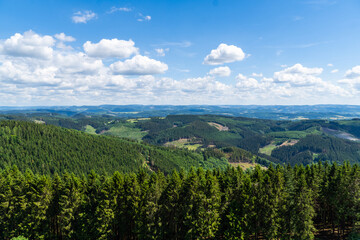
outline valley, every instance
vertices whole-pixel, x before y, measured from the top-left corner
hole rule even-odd
[[[24,113],[12,115],[1,115],[1,118],[11,120],[20,120],[34,123],[38,125],[53,125],[85,132],[94,135],[109,137],[113,141],[117,139],[124,141],[135,141],[134,144],[151,144],[148,146],[155,146],[182,151],[188,151],[192,154],[204,155],[205,152],[210,152],[219,159],[224,158],[230,163],[234,161],[226,154],[226,149],[232,148],[250,153],[249,157],[243,159],[242,162],[261,164],[266,167],[270,164],[309,164],[321,161],[327,161],[341,163],[345,161],[356,163],[360,161],[360,145],[358,141],[360,136],[360,119],[344,120],[299,120],[295,121],[259,119],[218,115],[169,115],[165,117],[135,118],[121,118],[108,115],[75,115],[71,117],[65,115],[52,113]]]

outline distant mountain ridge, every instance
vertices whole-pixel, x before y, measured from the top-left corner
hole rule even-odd
[[[305,119],[347,119],[360,117],[360,105],[182,105],[109,105],[89,106],[86,105],[82,106],[36,106],[22,107],[0,106],[0,114],[18,114],[41,113],[56,113],[68,116],[73,116],[77,114],[92,115],[101,115],[106,114],[114,116],[131,118],[136,117],[164,117],[168,115],[191,114],[209,114],[233,116],[235,117],[240,116],[267,119],[273,119],[277,120],[284,119],[294,120]]]

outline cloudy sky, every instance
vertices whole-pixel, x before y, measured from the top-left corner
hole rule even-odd
[[[360,104],[360,1],[354,0],[276,0],[272,1],[196,0],[168,1],[152,0],[123,1],[69,0],[0,0],[0,106],[131,104],[238,104]]]

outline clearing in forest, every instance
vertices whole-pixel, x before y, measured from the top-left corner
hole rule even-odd
[[[218,129],[220,131],[229,131],[229,128],[226,126],[224,126],[220,124],[213,122],[208,122],[209,125],[214,127]]]
[[[200,144],[195,140],[197,139],[182,138],[177,140],[165,143],[164,146],[170,147],[171,146],[179,148],[186,148],[190,150],[195,150],[202,146],[202,144]]]

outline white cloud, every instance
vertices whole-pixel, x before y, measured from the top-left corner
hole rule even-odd
[[[345,76],[346,78],[351,79],[359,78],[360,76],[360,65],[356,66],[351,69],[346,71]]]
[[[131,40],[128,41],[124,40],[119,40],[115,38],[113,39],[103,39],[98,43],[92,43],[88,40],[83,46],[84,50],[88,55],[92,57],[109,58],[113,57],[122,58],[127,58],[131,56],[131,55],[138,54],[138,48],[134,47],[135,43]]]
[[[74,49],[70,46],[65,44],[65,42],[72,42],[77,40],[74,37],[65,35],[64,33],[58,33],[60,34],[55,34],[54,36],[58,41],[56,45],[57,48],[64,50],[71,50]]]
[[[231,72],[230,68],[226,66],[224,67],[220,67],[212,69],[209,71],[209,75],[224,77],[230,76]]]
[[[120,11],[121,12],[130,12],[133,10],[130,8],[126,7],[122,7],[116,8],[118,7],[113,6],[108,13],[110,14],[116,12]]]
[[[97,17],[96,13],[95,13],[91,11],[88,10],[84,11],[79,11],[74,13],[72,17],[72,21],[75,23],[87,23],[88,21]]]
[[[241,61],[245,58],[245,54],[242,50],[242,49],[234,45],[229,45],[222,43],[217,48],[217,49],[212,50],[210,54],[206,56],[203,63],[205,64],[214,65],[220,65],[225,63],[229,63],[237,61]]]
[[[256,77],[263,77],[263,74],[261,73],[252,73],[251,76]]]
[[[55,34],[54,37],[60,41],[65,42],[72,42],[76,40],[74,37],[65,35],[64,33],[58,33],[60,34]]]
[[[289,67],[283,70],[274,73],[274,79],[276,82],[283,83],[289,83],[294,86],[312,85],[320,83],[323,80],[317,76],[321,74],[323,70],[322,68],[310,68],[304,67],[300,64],[296,64],[291,67]]]
[[[151,16],[147,15],[142,15],[144,14],[139,13],[139,17],[141,17],[136,20],[140,22],[146,21],[150,21],[151,20]]]
[[[253,89],[261,87],[260,86],[259,82],[256,79],[252,78],[248,78],[242,74],[238,74],[236,77],[236,78],[238,81],[235,86],[241,90],[248,90]]]
[[[350,87],[351,91],[360,91],[360,65],[356,66],[355,66],[351,69],[347,70],[345,74],[345,78],[338,81],[338,82],[342,84],[346,84]],[[360,93],[355,93],[358,94]]]
[[[65,42],[58,42],[56,45],[56,47],[59,49],[64,50],[66,50],[64,51],[69,50],[67,51],[72,50],[74,49],[70,46],[63,43]]]
[[[329,67],[333,67],[333,65],[334,64],[330,63],[326,65]]]
[[[169,48],[163,49],[164,48],[159,48],[154,50],[156,51],[158,56],[165,56],[165,52],[168,52],[169,50]]]
[[[332,73],[336,73],[340,71],[337,69],[335,69],[330,72]]]
[[[166,64],[156,60],[148,58],[149,57],[139,55],[135,55],[132,59],[129,59],[123,62],[119,61],[114,63],[110,65],[110,68],[114,74],[133,75],[146,75],[159,74],[163,73],[168,70],[168,66]]]
[[[56,41],[52,37],[47,35],[41,36],[37,34],[30,30],[23,34],[17,33],[12,36],[4,41],[2,45],[0,42],[0,54],[18,57],[26,57],[46,59],[51,58],[53,51],[52,47]]]
[[[11,38],[0,40],[0,97],[2,105],[53,105],[94,104],[105,104],[110,102],[116,104],[255,104],[301,104],[324,103],[336,103],[334,99],[348,99],[349,103],[360,100],[360,70],[360,66],[356,66],[346,72],[344,79],[338,81],[341,85],[321,79],[322,68],[307,68],[298,63],[291,67],[281,68],[271,77],[255,73],[246,76],[238,74],[234,83],[217,81],[216,76],[227,75],[230,71],[224,66],[212,69],[204,76],[194,76],[183,79],[175,79],[155,75],[166,71],[169,67],[164,63],[144,56],[136,55],[130,59],[115,62],[110,49],[118,49],[118,45],[112,45],[115,41],[109,40],[111,44],[103,43],[88,43],[94,48],[87,53],[77,48],[69,50],[65,40],[72,40],[64,33],[57,36],[45,36],[32,32],[14,35],[15,40]],[[127,55],[136,54],[140,51],[133,44],[128,45],[134,49],[130,53],[116,52],[116,57]],[[179,71],[189,72],[175,67],[172,73],[176,74]],[[102,57],[109,57],[103,62]],[[63,48],[58,46],[63,43]]]
[[[60,68],[59,73],[74,74],[94,74],[101,70],[103,68],[103,64],[101,60],[95,59],[89,57],[85,54],[81,52],[77,52],[79,53],[62,53],[56,54],[54,58],[53,63]]]

